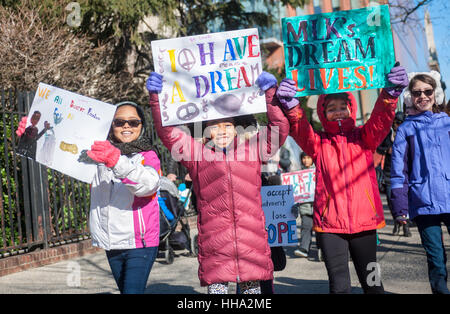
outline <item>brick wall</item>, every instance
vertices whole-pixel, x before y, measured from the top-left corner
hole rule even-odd
[[[3,276],[32,268],[38,267],[66,260],[101,251],[101,249],[93,247],[91,244],[91,239],[59,246],[43,250],[36,251],[28,253],[4,258],[0,259],[0,276]]]
[[[91,245],[92,241],[88,239],[79,242],[57,246],[45,250],[41,250],[4,258],[0,258],[0,277],[3,276],[33,268],[51,264],[66,260],[101,251],[103,250]],[[186,218],[191,230],[197,230],[197,215]],[[177,225],[177,230],[178,232],[181,228],[180,224]]]

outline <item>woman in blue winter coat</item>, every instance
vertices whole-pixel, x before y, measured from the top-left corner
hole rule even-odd
[[[441,222],[445,224],[450,234],[450,117],[445,113],[433,113],[433,109],[444,96],[439,96],[440,90],[439,81],[427,74],[417,74],[410,80],[409,89],[412,103],[417,111],[416,114],[408,116],[405,121],[398,129],[393,146],[391,174],[391,192],[394,218],[401,223],[405,223],[408,212],[410,218],[416,222],[427,257],[429,281],[433,293],[449,293],[447,283],[446,254],[442,239]]]

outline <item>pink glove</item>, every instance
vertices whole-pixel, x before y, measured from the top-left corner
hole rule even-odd
[[[16,131],[17,136],[20,137],[22,136],[25,131],[27,122],[27,116],[24,116],[19,123],[18,129]]]
[[[105,164],[106,166],[110,168],[114,167],[117,163],[121,154],[119,149],[115,147],[108,141],[95,141],[93,145],[91,146],[91,150],[87,151],[87,155],[93,160],[97,162]]]

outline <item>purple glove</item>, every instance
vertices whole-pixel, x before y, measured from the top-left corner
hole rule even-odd
[[[389,87],[385,88],[386,92],[388,92],[391,96],[395,97],[399,97],[402,93],[403,89],[407,87],[409,83],[409,80],[405,68],[401,67],[399,62],[396,62],[394,66],[391,70],[387,75],[388,81],[397,86]]]
[[[271,74],[267,72],[263,71],[259,76],[255,82],[260,89],[264,91],[265,91],[274,86],[277,85],[277,80],[274,75]]]
[[[163,76],[155,72],[151,72],[146,82],[146,87],[149,92],[154,93],[160,93],[162,90],[162,83]]]
[[[286,110],[287,109],[291,109],[296,106],[298,105],[299,101],[298,99],[294,97],[296,93],[297,90],[295,81],[287,78],[286,78],[284,79],[283,79],[276,93],[277,96],[280,102]]]

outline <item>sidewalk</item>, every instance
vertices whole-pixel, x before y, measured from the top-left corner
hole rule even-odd
[[[104,251],[78,258],[5,276],[0,278],[0,294],[118,294]],[[411,228],[412,238],[390,235],[393,227],[390,213],[385,211],[387,226],[379,231],[381,243],[378,252],[378,261],[380,265],[383,284],[387,293],[404,294],[412,293],[417,294],[427,294],[432,293],[428,282],[426,258],[420,239],[417,228]],[[323,262],[318,261],[317,250],[314,243],[311,254],[309,259],[295,257],[293,253],[295,247],[286,247],[287,265],[283,271],[275,272],[274,288],[277,294],[328,294],[328,280],[325,266]],[[146,293],[151,294],[206,294],[206,287],[200,287],[197,273],[198,265],[197,258],[188,256],[188,251],[175,251],[176,255],[173,265],[166,265],[162,253],[156,260],[150,275]],[[353,265],[350,263],[353,293],[362,293]],[[444,227],[443,230],[447,253],[450,248],[450,237]],[[235,285],[231,284],[229,289],[233,291]],[[192,233],[197,232],[193,228]]]

